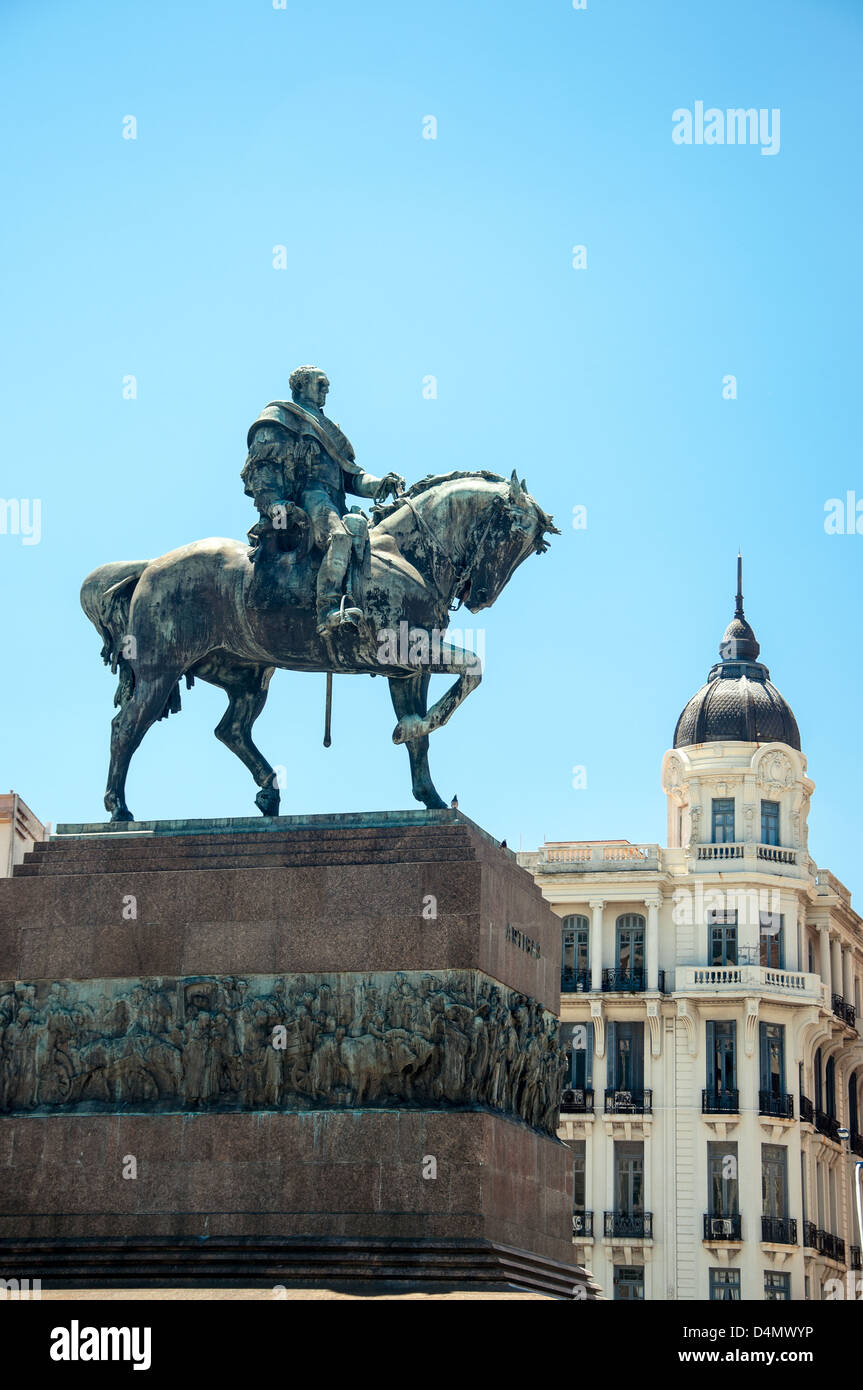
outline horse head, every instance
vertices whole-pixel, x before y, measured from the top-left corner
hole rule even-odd
[[[465,547],[466,566],[459,576],[455,597],[474,614],[490,606],[498,597],[520,564],[530,555],[544,553],[548,548],[547,535],[560,534],[552,519],[529,494],[525,480],[519,481],[514,469],[509,482],[503,479],[492,485],[495,494],[488,507],[481,510],[472,534]]]

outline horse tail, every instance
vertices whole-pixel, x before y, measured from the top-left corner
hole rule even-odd
[[[101,658],[119,678],[114,700],[114,705],[122,708],[131,698],[135,687],[134,658],[134,638],[129,632],[129,614],[134,591],[149,561],[106,564],[93,571],[83,582],[80,598],[82,608],[103,639]],[[160,719],[180,711],[181,705],[179,682],[173,688]]]

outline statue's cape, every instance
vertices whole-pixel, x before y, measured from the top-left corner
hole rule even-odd
[[[312,437],[345,472],[354,475],[364,472],[356,462],[353,447],[338,425],[322,414],[320,418],[310,413],[294,401],[274,401],[267,404],[250,428],[248,434],[248,446],[250,450],[257,430],[264,425],[278,424],[291,433]]]

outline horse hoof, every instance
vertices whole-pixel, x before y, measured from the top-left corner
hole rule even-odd
[[[126,808],[122,808],[114,811],[111,816],[111,822],[134,822],[134,815]]]
[[[408,715],[401,719],[393,732],[392,739],[396,746],[423,736],[422,726],[423,720],[418,715]]]
[[[273,816],[278,815],[280,803],[280,793],[277,787],[270,785],[260,789],[255,799],[255,804],[264,816]]]

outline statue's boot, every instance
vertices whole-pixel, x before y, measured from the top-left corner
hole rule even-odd
[[[351,552],[352,541],[350,535],[337,533],[331,536],[317,579],[317,630],[319,635],[326,636],[345,626],[357,628],[364,619],[363,611],[352,603],[349,604],[343,591]]]

